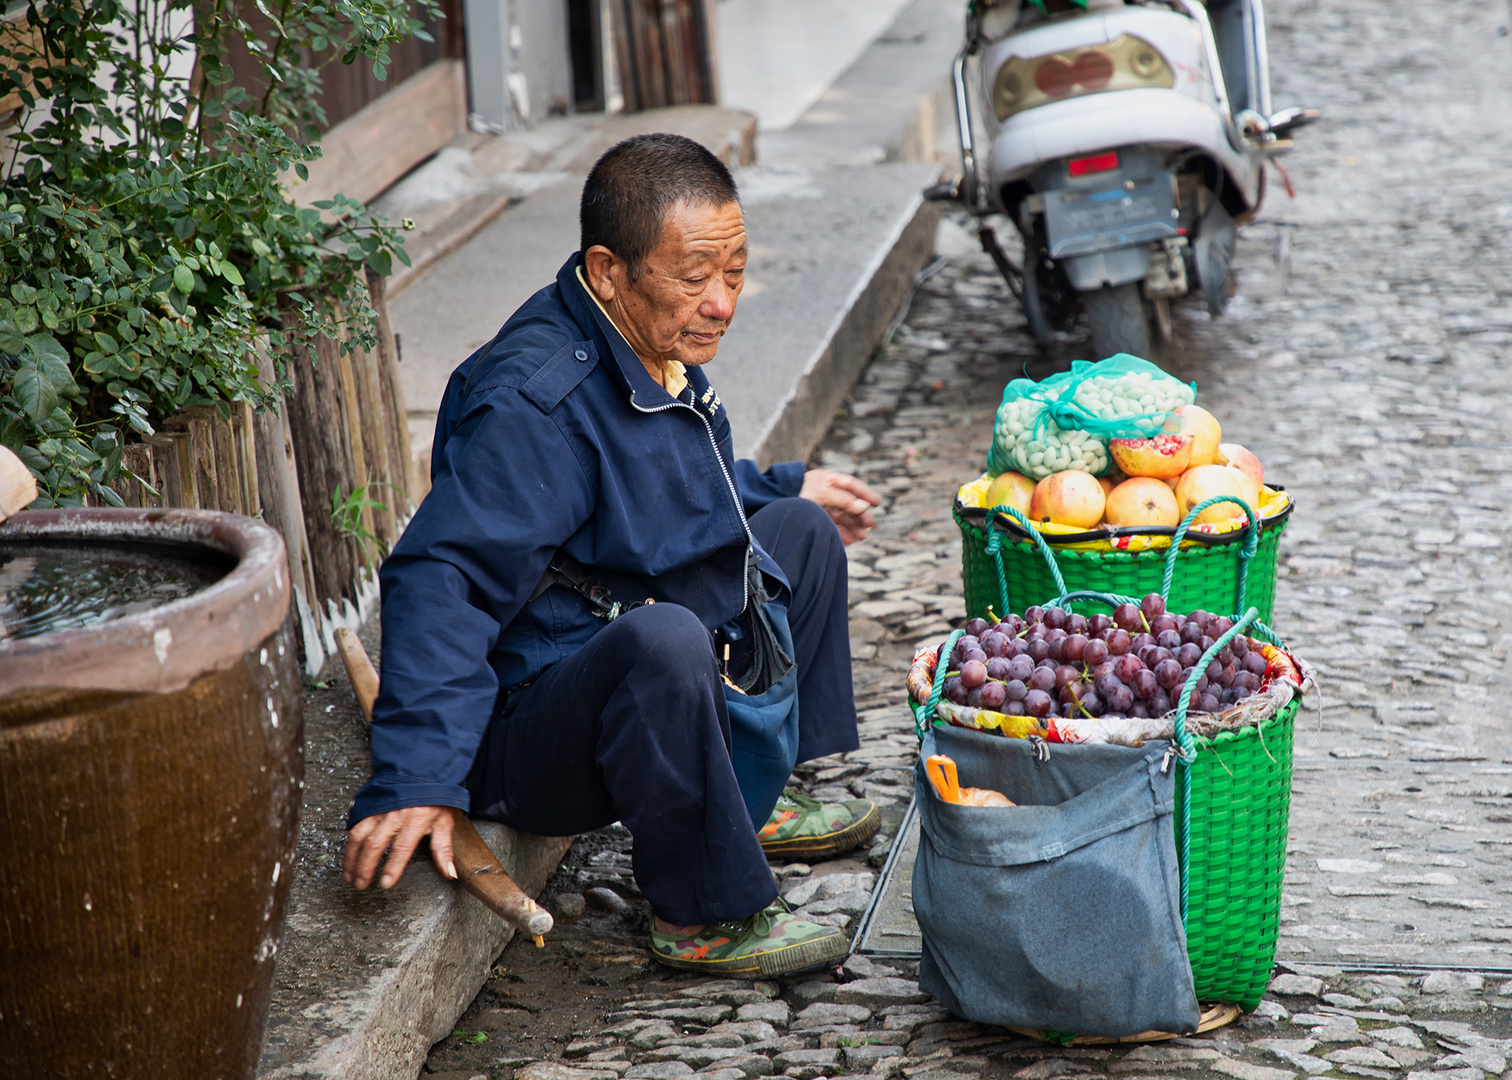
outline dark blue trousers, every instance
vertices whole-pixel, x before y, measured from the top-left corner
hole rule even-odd
[[[491,723],[468,779],[472,814],[541,835],[572,835],[621,821],[634,835],[633,862],[636,880],[657,915],[679,925],[743,918],[773,901],[775,885],[739,789],[730,759],[730,726],[711,636],[694,614],[678,605],[658,604],[632,610],[605,627],[577,653],[546,670],[532,685],[510,695],[501,714]],[[823,510],[809,500],[784,499],[768,505],[750,518],[751,530],[788,577],[792,590],[789,618],[799,674],[799,762],[858,747],[849,651],[846,558],[838,532]]]

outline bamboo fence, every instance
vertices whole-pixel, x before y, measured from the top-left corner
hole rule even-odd
[[[125,476],[113,488],[128,506],[208,509],[259,517],[278,530],[285,540],[305,666],[312,675],[335,650],[334,631],[343,625],[354,630],[377,597],[376,570],[379,559],[395,541],[424,487],[424,478],[412,477],[407,418],[397,367],[397,355],[381,276],[368,274],[371,302],[378,314],[379,343],[373,351],[358,346],[342,356],[342,342],[320,338],[311,352],[297,348],[288,365],[294,388],[278,410],[256,413],[244,403],[225,420],[213,408],[200,407],[164,421],[156,433],[124,447],[123,463],[153,489]],[[338,516],[333,509],[356,495],[380,504]],[[258,349],[259,366],[271,380],[271,358]]]

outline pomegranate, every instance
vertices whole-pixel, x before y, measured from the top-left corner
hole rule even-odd
[[[1188,468],[1194,441],[1194,436],[1177,433],[1168,433],[1141,439],[1112,439],[1109,444],[1112,457],[1120,469],[1130,477],[1145,477],[1166,478],[1180,475]]]
[[[1218,446],[1216,463],[1240,469],[1253,480],[1257,488],[1264,485],[1264,468],[1257,456],[1242,445],[1235,443],[1223,443]]]
[[[1239,497],[1255,507],[1259,492],[1247,476],[1238,469],[1214,464],[1201,466],[1188,470],[1177,483],[1175,495],[1179,513],[1183,521],[1192,507],[1210,498],[1225,495]],[[1243,511],[1236,504],[1225,502],[1207,508],[1195,519],[1199,523],[1214,523],[1225,522],[1237,516],[1243,516]]]
[[[1110,476],[1103,476],[1097,478],[1101,487],[1103,488],[1105,496],[1111,493],[1117,485],[1116,481]]]
[[[1017,472],[1008,471],[999,475],[987,489],[984,505],[989,509],[1004,504],[1025,514],[1029,514],[1031,498],[1036,484],[1033,480]]]
[[[1222,438],[1221,426],[1214,416],[1201,407],[1192,404],[1179,406],[1173,411],[1180,419],[1180,432],[1194,437],[1194,443],[1188,463],[1189,468],[1201,465],[1218,463],[1218,448]]]
[[[1115,487],[1106,499],[1105,518],[1107,524],[1122,527],[1150,526],[1175,527],[1180,521],[1177,499],[1166,482],[1160,479],[1148,477],[1134,477]]]
[[[1055,472],[1044,478],[1035,486],[1031,500],[1030,517],[1036,521],[1047,521],[1063,525],[1090,529],[1102,521],[1107,498],[1098,480],[1087,473],[1074,470]]]

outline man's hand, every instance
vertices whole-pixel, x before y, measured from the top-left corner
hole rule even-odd
[[[451,879],[457,878],[452,847],[453,820],[451,807],[424,806],[396,810],[362,819],[349,831],[343,866],[343,878],[360,890],[365,889],[372,881],[383,853],[392,845],[378,885],[387,890],[397,883],[422,837],[430,835],[432,859],[442,876]]]
[[[805,474],[800,496],[815,502],[825,509],[834,521],[846,546],[864,538],[876,522],[868,510],[880,504],[880,497],[856,477],[824,469],[815,469]]]

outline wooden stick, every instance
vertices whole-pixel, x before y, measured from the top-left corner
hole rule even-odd
[[[554,927],[552,916],[521,890],[504,869],[465,813],[453,807],[453,852],[461,886],[476,897],[508,924],[533,938],[538,948],[544,946],[543,935]],[[370,723],[379,685],[378,675],[358,637],[345,628],[335,631],[337,645],[365,720]]]
[[[365,721],[371,725],[373,708],[379,688],[379,677],[358,637],[343,626],[335,631],[335,640]]]

